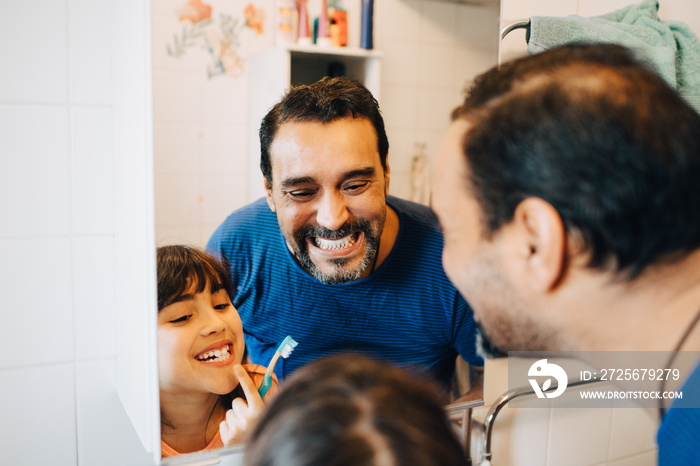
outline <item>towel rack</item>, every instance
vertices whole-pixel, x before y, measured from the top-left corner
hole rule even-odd
[[[526,29],[526,33],[529,37],[530,25],[530,19],[517,21],[506,26],[502,29],[501,34],[501,40],[510,32],[515,29]]]

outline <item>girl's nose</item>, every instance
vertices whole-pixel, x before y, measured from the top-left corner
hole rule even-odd
[[[317,210],[316,219],[318,224],[330,230],[336,230],[343,226],[349,218],[349,214],[345,200],[341,194],[335,193],[331,193],[324,196],[319,203]]]
[[[224,331],[226,326],[224,322],[217,314],[213,308],[211,311],[206,313],[202,326],[200,330],[200,334],[204,336],[209,335],[220,333]]]

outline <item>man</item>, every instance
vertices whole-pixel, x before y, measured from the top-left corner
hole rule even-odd
[[[494,352],[521,351],[700,351],[700,160],[700,117],[664,81],[634,59],[629,51],[616,45],[570,45],[507,63],[479,77],[461,107],[453,112],[453,122],[444,139],[436,165],[433,204],[445,234],[443,261],[448,275],[472,305],[486,345]],[[700,412],[682,407],[699,404],[700,372],[695,361],[679,381],[665,380],[666,389],[682,389],[685,399],[660,407],[662,419],[658,436],[660,464],[700,464],[700,451],[696,447],[700,432]],[[676,368],[679,362],[670,360],[667,368]]]
[[[390,176],[387,136],[377,102],[365,87],[347,78],[326,78],[316,83],[291,89],[268,113],[260,126],[261,162],[267,196],[231,214],[212,236],[207,248],[230,261],[235,293],[233,303],[241,315],[249,353],[254,363],[266,365],[285,336],[290,335],[299,343],[291,357],[278,362],[274,371],[281,378],[313,359],[332,353],[357,352],[427,373],[448,388],[458,353],[471,365],[480,366],[484,363],[475,353],[475,333],[471,310],[447,278],[441,264],[442,237],[430,208],[388,196]]]

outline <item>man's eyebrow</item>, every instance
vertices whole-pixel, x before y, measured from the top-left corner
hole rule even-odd
[[[308,175],[303,177],[289,178],[282,181],[281,184],[281,188],[288,188],[296,186],[302,184],[313,183],[314,179]]]
[[[343,180],[347,180],[347,179],[360,177],[361,178],[367,178],[374,177],[376,173],[375,167],[368,167],[366,168],[354,170],[347,172],[343,175]]]

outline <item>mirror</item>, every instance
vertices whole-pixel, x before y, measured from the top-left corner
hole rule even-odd
[[[270,80],[304,80],[303,74],[289,69],[301,62],[307,72],[319,57],[302,51],[292,52],[277,44],[284,39],[274,32],[280,21],[274,11],[278,1],[238,2],[168,0],[152,0],[153,60],[155,211],[156,245],[184,243],[203,248],[212,233],[230,213],[264,195],[257,155],[257,133],[260,117],[271,104],[269,95],[252,107],[256,87],[272,86]],[[498,62],[500,18],[500,0],[447,1],[427,0],[384,0],[374,3],[374,51],[359,50],[360,0],[345,0],[340,2],[348,11],[348,48],[329,49],[323,60],[341,62],[350,76],[364,79],[380,103],[390,145],[391,195],[428,204],[432,161],[449,122],[450,111],[461,101],[464,86],[475,76]],[[278,53],[267,72],[257,71],[262,55]],[[273,102],[280,97],[284,82],[261,90],[272,95]],[[309,12],[321,11],[317,0],[309,0]]]

